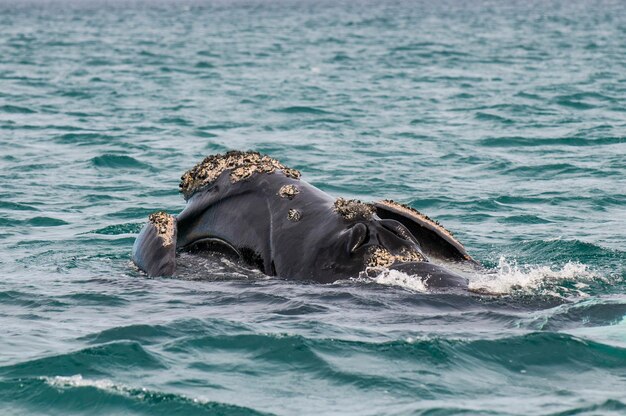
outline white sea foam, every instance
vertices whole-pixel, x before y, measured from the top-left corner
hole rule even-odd
[[[123,393],[127,393],[130,389],[129,387],[113,383],[111,380],[105,379],[99,379],[93,380],[85,379],[79,374],[71,376],[41,377],[45,382],[51,386],[59,388],[76,387],[92,387],[110,392]]]
[[[571,283],[576,289],[578,295],[586,296],[581,290],[588,286],[587,282],[597,279],[597,275],[590,270],[587,265],[577,262],[568,262],[561,267],[541,266],[519,266],[515,260],[508,260],[504,257],[500,257],[498,265],[493,272],[476,274],[470,277],[469,288],[473,291],[494,294],[509,294],[515,292],[524,292],[535,293],[539,290],[543,290],[547,294],[558,295],[557,286],[562,283]]]
[[[385,269],[376,276],[371,278],[364,278],[359,280],[365,280],[375,282],[375,283],[390,286],[396,286],[418,292],[427,292],[427,288],[423,281],[422,277],[414,275],[410,275],[400,271]]]
[[[457,272],[469,278],[469,290],[477,293],[493,295],[525,294],[544,294],[556,296],[570,295],[583,296],[588,296],[583,290],[589,287],[589,283],[602,278],[589,269],[587,265],[577,262],[568,262],[561,266],[519,266],[515,260],[509,260],[504,257],[500,257],[498,264],[494,269],[479,273],[466,270],[458,270]],[[375,283],[390,286],[395,286],[418,292],[428,292],[429,290],[422,277],[415,275],[410,275],[400,271],[385,269],[374,277],[369,277],[364,273],[360,278],[352,280],[368,283]]]

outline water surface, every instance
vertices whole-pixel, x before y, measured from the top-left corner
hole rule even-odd
[[[623,2],[439,2],[186,1],[122,2],[52,0],[23,2],[0,0],[0,411],[4,414],[438,414],[623,414],[626,410],[626,14]],[[217,258],[202,262],[184,257],[186,279],[148,279],[129,264],[132,242],[149,213],[159,209],[178,214],[184,203],[177,191],[180,174],[207,155],[229,149],[258,150],[302,171],[304,179],[332,194],[369,200],[392,198],[421,210],[449,227],[490,273],[471,276],[471,286],[500,296],[423,293],[419,282],[401,274],[322,286],[270,279]]]

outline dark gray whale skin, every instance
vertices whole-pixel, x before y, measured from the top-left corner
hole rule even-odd
[[[379,273],[385,268],[398,270],[423,277],[429,288],[467,288],[467,278],[430,261],[475,263],[460,244],[439,225],[412,214],[410,208],[386,201],[367,205],[351,200],[347,213],[337,209],[335,198],[304,181],[278,170],[270,173],[257,172],[244,179],[233,181],[229,174],[233,170],[226,170],[219,175],[216,180],[197,190],[188,199],[186,208],[176,217],[162,215],[162,220],[169,223],[169,228],[151,221],[144,226],[134,244],[132,257],[135,264],[150,276],[170,276],[175,274],[177,251],[195,252],[216,251],[236,258],[268,275],[282,278],[327,283],[358,276],[366,270],[368,275]],[[280,194],[286,185],[300,192],[289,197]]]

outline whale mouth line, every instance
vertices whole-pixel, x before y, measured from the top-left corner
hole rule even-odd
[[[215,252],[236,257],[237,258],[243,258],[242,253],[234,246],[229,242],[221,238],[215,237],[205,237],[193,241],[181,248],[181,250],[193,253],[202,253]]]

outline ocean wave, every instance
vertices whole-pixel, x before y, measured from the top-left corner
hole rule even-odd
[[[319,108],[308,106],[291,106],[287,107],[279,108],[272,110],[279,113],[294,114],[308,114],[321,115],[332,114],[327,111],[323,110]]]
[[[3,112],[13,114],[33,114],[37,112],[27,107],[18,106],[14,105],[4,105],[0,106],[0,112]]]
[[[602,327],[605,333],[612,333],[606,327],[626,324],[626,298],[622,297],[612,298],[603,296],[601,297],[594,297],[575,302],[568,302],[550,309],[533,312],[528,316],[518,321],[521,326],[529,329],[547,331],[578,330],[582,328]],[[611,343],[622,346],[626,346],[626,338],[618,342],[611,340]]]
[[[82,146],[96,145],[99,144],[106,145],[116,141],[116,137],[114,136],[101,133],[83,132],[79,133],[66,133],[56,137],[55,139],[61,144],[70,144]]]
[[[590,265],[606,274],[615,274],[619,272],[620,267],[626,260],[626,252],[618,249],[613,249],[589,242],[576,239],[569,239],[559,236],[547,239],[534,239],[511,243],[498,248],[500,253],[508,258],[516,258],[523,264],[529,265],[536,264],[536,259],[540,259],[543,264],[562,265],[568,262],[575,262]],[[499,257],[492,266],[496,267],[500,262]]]
[[[547,224],[555,221],[548,220],[536,215],[531,215],[525,214],[523,215],[512,215],[504,217],[498,219],[498,222],[504,223],[519,224]]]
[[[139,169],[154,170],[153,167],[145,163],[141,162],[134,158],[126,155],[105,154],[105,155],[95,157],[91,159],[91,163],[97,168],[120,169]]]
[[[121,224],[110,225],[90,232],[91,233],[109,235],[136,234],[139,233],[144,224],[142,223],[123,223]]]
[[[571,372],[577,369],[598,368],[607,368],[613,370],[626,369],[626,348],[592,341],[567,334],[548,332],[536,332],[524,335],[493,340],[478,340],[467,343],[460,343],[453,347],[455,352],[466,354],[482,361],[496,364],[510,371],[517,372],[532,368],[536,375],[551,372],[551,366],[561,366]]]
[[[552,178],[556,175],[573,175],[575,174],[591,176],[606,176],[605,172],[596,168],[592,168],[581,166],[571,163],[546,163],[548,164],[532,165],[527,165],[527,164],[511,167],[505,170],[506,175],[515,175],[527,177],[530,175],[538,177],[548,177]]]
[[[154,354],[148,351],[137,342],[120,341],[87,348],[69,353],[35,359],[11,365],[0,367],[0,375],[7,377],[29,377],[36,376],[83,373],[92,376],[102,376],[116,372],[128,372],[152,369],[163,369],[167,366]]]
[[[58,308],[66,306],[68,305],[66,303],[47,295],[28,293],[27,292],[10,290],[11,291],[0,291],[0,302],[4,305],[12,305],[31,309],[31,310],[35,309]]]
[[[70,376],[48,376],[33,378],[12,379],[0,381],[0,396],[2,402],[0,408],[11,413],[17,409],[21,409],[19,413],[38,414],[38,409],[45,409],[41,414],[86,414],[121,414],[180,415],[258,415],[265,414],[251,408],[223,403],[202,397],[190,397],[184,394],[167,392],[141,387],[135,387],[105,378],[87,378],[78,373]]]
[[[551,146],[570,146],[574,147],[593,146],[605,146],[626,143],[626,137],[615,136],[589,137],[588,136],[580,137],[575,136],[571,137],[537,137],[537,138],[522,136],[505,136],[501,137],[489,137],[480,140],[480,144],[487,147],[528,147]]]
[[[67,222],[57,218],[42,216],[37,216],[29,219],[21,220],[13,218],[0,218],[0,226],[8,228],[27,227],[56,227],[65,225],[69,225]]]
[[[277,333],[259,333],[212,335],[185,337],[165,344],[165,351],[178,354],[183,353],[206,354],[219,356],[228,353],[259,363],[261,368],[270,363],[277,366],[287,365],[300,371],[313,373],[332,378],[336,377],[345,378],[344,370],[335,365],[337,358],[351,356],[376,357],[382,360],[411,362],[418,366],[442,366],[448,369],[454,369],[471,358],[475,367],[479,368],[489,364],[496,364],[507,370],[518,372],[520,366],[536,367],[536,371],[545,371],[540,367],[551,362],[555,365],[590,366],[615,369],[626,368],[626,346],[597,342],[570,334],[544,331],[512,336],[494,335],[480,339],[472,339],[433,335],[407,336],[400,339],[385,341],[349,340],[338,338],[313,338],[295,334]],[[210,366],[215,371],[227,371],[231,364],[227,362],[213,362]]]
[[[216,335],[220,334],[237,333],[248,333],[252,331],[248,326],[234,322],[216,319],[183,319],[176,320],[168,324],[141,324],[115,327],[89,334],[79,338],[81,341],[85,341],[91,344],[107,344],[120,341],[135,341],[147,345],[170,340],[181,339],[185,337],[191,337],[202,336],[208,333]]]

